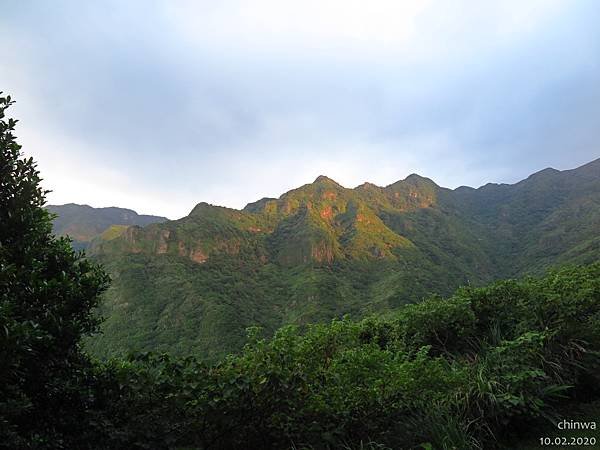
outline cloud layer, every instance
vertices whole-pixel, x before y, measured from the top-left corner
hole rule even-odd
[[[200,200],[236,208],[264,196],[273,196],[325,174],[350,188],[367,180],[384,186],[415,171],[445,186],[478,185],[488,182],[514,182],[544,167],[571,168],[600,156],[600,8],[595,1],[524,1],[485,2],[458,0],[451,2],[411,1],[295,1],[139,2],[20,1],[6,4],[0,17],[0,36],[4,49],[0,72],[0,88],[18,101],[12,113],[21,120],[17,134],[26,152],[38,160],[54,203],[75,202],[101,206],[116,205],[175,218],[185,215]]]

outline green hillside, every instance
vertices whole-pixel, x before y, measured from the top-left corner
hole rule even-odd
[[[385,317],[374,315],[358,321],[343,319],[304,327],[285,326],[266,340],[258,329],[250,329],[248,343],[241,351],[210,366],[194,357],[178,358],[165,354],[145,354],[110,361],[97,367],[96,416],[104,417],[105,448],[193,448],[412,449],[493,449],[598,448],[600,333],[600,263],[551,271],[545,277],[498,281],[481,288],[465,287],[446,298],[430,297],[419,303],[402,307]],[[566,429],[558,424],[568,422],[594,424],[591,429]]]
[[[106,233],[102,238],[106,239],[115,238],[120,228],[112,225],[121,226],[137,225],[144,226],[153,223],[158,223],[166,221],[165,217],[141,215],[132,210],[114,207],[102,208],[94,208],[87,205],[71,204],[61,205],[49,205],[45,208],[56,216],[53,222],[53,232],[58,236],[69,236],[73,241],[74,249],[86,249],[93,240]]]
[[[108,240],[99,238],[92,243],[90,253],[106,267],[114,279],[102,307],[104,334],[88,342],[89,348],[102,356],[134,350],[163,350],[180,354],[199,353],[211,361],[242,346],[246,327],[257,324],[271,332],[283,324],[308,324],[346,315],[358,318],[372,312],[386,313],[403,304],[418,301],[430,294],[446,295],[463,284],[479,285],[500,278],[540,272],[555,264],[594,262],[599,258],[600,235],[600,159],[574,170],[544,170],[514,185],[487,185],[477,189],[462,187],[452,191],[438,186],[432,180],[414,175],[386,187],[365,184],[350,190],[321,175],[312,183],[286,193],[277,199],[263,199],[237,210],[199,203],[186,218],[143,227],[133,226]]]

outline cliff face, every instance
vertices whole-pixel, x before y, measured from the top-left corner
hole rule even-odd
[[[571,171],[544,170],[514,185],[487,185],[477,189],[463,187],[453,190],[442,188],[429,179],[414,175],[384,188],[367,183],[350,190],[323,176],[276,199],[265,198],[237,210],[199,203],[186,218],[141,226],[124,227],[95,240],[89,253],[105,264],[114,279],[103,306],[104,334],[89,345],[95,352],[108,355],[117,351],[162,349],[182,353],[201,351],[210,359],[242,346],[245,328],[259,323],[269,331],[285,323],[303,324],[348,314],[356,316],[389,310],[407,302],[416,301],[431,293],[445,294],[462,284],[476,284],[527,273],[537,273],[554,264],[593,262],[600,254],[600,160]]]

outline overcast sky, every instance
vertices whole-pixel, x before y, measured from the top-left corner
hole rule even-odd
[[[0,19],[0,89],[17,100],[11,114],[20,120],[16,133],[26,155],[38,160],[51,203],[83,203],[95,206],[120,206],[173,218],[184,216],[200,201],[238,208],[263,196],[276,197],[323,174],[350,188],[367,181],[384,186],[416,172],[448,187],[499,182],[513,183],[542,168],[570,169],[600,157],[600,1],[511,0],[501,1],[254,0],[238,1],[52,1],[2,0]]]

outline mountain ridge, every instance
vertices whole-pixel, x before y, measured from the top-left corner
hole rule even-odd
[[[382,188],[368,183],[349,189],[324,176],[274,198],[263,198],[238,210],[199,202],[184,219],[130,227],[116,237],[95,239],[88,254],[106,265],[114,279],[103,309],[105,334],[89,344],[92,350],[102,355],[132,349],[145,350],[156,349],[186,353],[194,348],[212,360],[243,345],[245,327],[258,324],[269,332],[286,323],[304,324],[349,314],[358,317],[374,312],[382,313],[433,294],[445,295],[461,284],[480,285],[496,279],[542,273],[549,265],[596,262],[600,253],[600,165],[596,161],[570,171],[541,171],[515,184],[486,185],[477,189],[441,187],[428,178],[412,175]]]
[[[60,236],[69,236],[73,241],[73,246],[78,249],[87,249],[95,239],[110,237],[114,238],[118,236],[117,230],[122,226],[135,225],[143,226],[153,223],[165,222],[168,218],[158,216],[139,214],[135,211],[130,209],[117,207],[105,207],[95,208],[84,204],[68,203],[61,205],[46,205],[46,209],[56,216],[53,222],[53,232]]]
[[[561,171],[551,168],[543,169],[514,184],[503,184],[489,183],[478,188],[463,186],[453,189],[441,187],[429,178],[416,174],[411,174],[403,179],[385,186],[380,186],[367,182],[353,188],[345,188],[334,180],[324,175],[319,175],[314,181],[284,193],[278,198],[266,197],[248,204],[241,209],[230,208],[203,202],[198,203],[186,217],[197,216],[202,211],[208,214],[228,214],[241,219],[241,213],[260,214],[266,217],[250,219],[246,216],[246,222],[254,222],[246,228],[255,233],[261,233],[267,229],[275,231],[274,225],[269,223],[269,216],[282,218],[298,211],[301,206],[307,208],[302,213],[305,226],[309,228],[321,221],[312,217],[310,212],[316,209],[324,220],[332,218],[335,213],[340,220],[349,219],[358,222],[366,221],[369,225],[378,221],[379,216],[365,219],[365,214],[355,212],[369,202],[375,202],[380,209],[394,209],[405,211],[434,206],[439,196],[447,196],[451,193],[461,193],[466,197],[475,192],[488,191],[496,191],[491,201],[506,201],[511,194],[510,190],[526,184],[574,172],[592,170],[600,165],[600,158],[578,168]],[[337,252],[335,243],[329,242],[324,250],[324,257],[329,263]],[[385,233],[386,224],[379,224],[378,229],[379,233]],[[382,247],[373,250],[376,254],[386,253]],[[354,193],[361,194],[352,201],[348,198]],[[342,197],[343,206],[335,200],[338,196]],[[354,213],[347,211],[348,206]],[[304,262],[305,258],[299,257]]]

